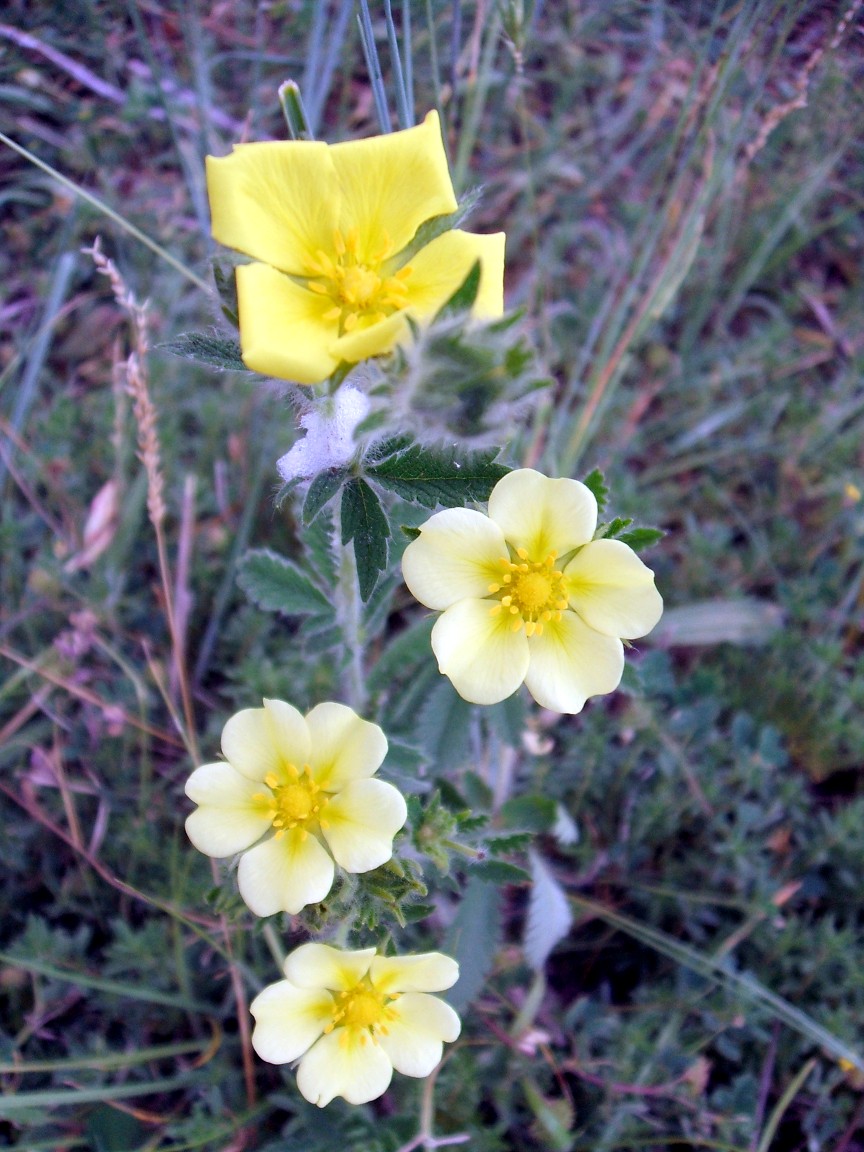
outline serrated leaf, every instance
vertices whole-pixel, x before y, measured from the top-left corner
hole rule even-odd
[[[369,485],[361,479],[355,477],[344,486],[341,505],[342,529],[342,543],[346,545],[353,540],[361,599],[366,603],[374,590],[379,574],[387,565],[390,528],[378,497]]]
[[[437,910],[435,904],[413,904],[407,903],[402,905],[401,911],[406,923],[410,923],[417,922],[430,916]]]
[[[445,303],[441,307],[434,317],[435,322],[467,312],[473,307],[479,290],[481,274],[481,263],[479,259],[474,262],[469,272],[461,284]]]
[[[238,565],[237,579],[240,586],[257,606],[266,611],[274,611],[289,615],[328,615],[332,613],[332,607],[329,601],[304,572],[291,561],[267,549],[248,551]]]
[[[495,855],[503,855],[525,850],[535,837],[531,832],[515,832],[509,835],[489,837],[485,841],[485,845],[488,852]]]
[[[598,510],[598,514],[602,513],[606,506],[609,494],[609,489],[605,482],[604,476],[602,472],[599,468],[594,468],[582,481],[590,490],[593,494],[597,502]]]
[[[391,490],[407,501],[431,508],[441,505],[445,507],[462,507],[473,501],[486,502],[494,485],[511,470],[495,460],[501,450],[496,448],[468,451],[457,447],[427,446],[415,443],[367,469],[367,475],[380,485]]]
[[[460,977],[454,987],[445,994],[445,998],[457,1012],[463,1012],[482,990],[493,965],[495,954],[502,938],[501,891],[493,884],[486,883],[473,874],[468,882],[463,899],[444,942],[443,951],[456,959],[460,967]]]
[[[565,892],[538,854],[529,851],[532,881],[523,946],[526,958],[536,971],[541,972],[547,959],[558,942],[566,937],[572,926],[573,918]]]
[[[617,539],[626,544],[636,552],[649,548],[658,542],[665,534],[662,530],[646,527],[638,527],[618,535]]]
[[[173,340],[160,344],[159,348],[179,357],[202,363],[220,370],[252,372],[243,362],[238,342],[220,335],[214,330],[210,332],[192,332],[182,333]]]
[[[303,523],[307,526],[311,524],[323,508],[337,493],[342,486],[348,474],[345,469],[337,468],[331,468],[315,476],[310,485],[303,505],[302,514]]]
[[[616,517],[607,524],[600,526],[595,534],[596,537],[615,538],[622,532],[632,524],[632,518],[624,518]]]
[[[472,865],[472,874],[487,882],[498,884],[522,883],[531,879],[530,874],[521,867],[499,860],[485,860]]]

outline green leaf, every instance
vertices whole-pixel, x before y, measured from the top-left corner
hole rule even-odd
[[[457,447],[427,446],[415,443],[367,469],[367,475],[382,486],[391,490],[407,501],[431,508],[441,505],[448,507],[462,507],[473,501],[486,502],[494,485],[511,470],[495,460],[501,450],[496,448],[468,451]]]
[[[595,538],[615,538],[633,523],[632,518],[623,518],[617,517],[608,523],[600,525],[595,533]]]
[[[222,370],[249,372],[252,371],[243,363],[239,342],[219,335],[214,329],[209,332],[189,332],[181,334],[173,340],[160,344],[159,348],[179,357],[192,360]]]
[[[314,477],[310,486],[302,510],[302,518],[304,525],[309,526],[322,509],[336,494],[342,486],[348,474],[346,470],[341,468],[330,468]]]
[[[593,494],[597,502],[598,510],[598,514],[602,513],[606,506],[609,494],[609,489],[605,482],[604,476],[602,472],[599,468],[594,468],[582,481],[590,490]]]
[[[530,874],[525,870],[515,865],[499,860],[486,860],[473,865],[471,870],[473,875],[485,881],[498,884],[522,883],[531,879]]]
[[[493,884],[486,883],[477,875],[475,869],[469,880],[456,916],[447,934],[442,951],[456,959],[460,967],[460,977],[455,986],[445,994],[445,998],[457,1012],[463,1012],[482,991],[492,967],[503,932],[501,908],[502,898],[500,890]]]
[[[474,263],[469,272],[461,284],[446,302],[442,306],[436,314],[435,321],[439,321],[448,317],[456,316],[471,309],[476,299],[479,288],[481,273],[481,264],[478,258]]]
[[[616,538],[637,552],[650,548],[666,535],[662,530],[646,527],[638,527],[622,533]]]
[[[362,479],[354,478],[343,487],[341,508],[342,522],[342,543],[346,545],[353,540],[360,592],[363,602],[368,601],[377,582],[379,574],[387,565],[390,528],[379,499],[370,486]]]
[[[512,798],[503,804],[500,811],[500,817],[505,826],[537,832],[547,832],[554,824],[557,814],[556,802],[550,796],[531,794]]]
[[[433,766],[450,772],[468,758],[470,749],[470,726],[473,706],[460,697],[447,679],[442,677],[430,693],[416,721],[415,737],[428,756]]]
[[[289,560],[267,549],[248,551],[238,565],[238,582],[249,598],[261,609],[291,615],[328,615],[332,613],[332,607],[329,601],[300,568]]]

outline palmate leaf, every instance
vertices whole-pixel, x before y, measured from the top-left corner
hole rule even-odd
[[[343,487],[341,507],[342,531],[342,544],[346,545],[353,540],[359,587],[362,601],[368,601],[377,583],[379,573],[387,567],[390,526],[377,495],[363,479],[354,478]]]
[[[256,605],[266,611],[274,611],[289,615],[326,616],[332,614],[332,604],[299,567],[289,560],[267,549],[248,551],[239,563],[237,580],[241,587]]]
[[[394,492],[404,500],[431,508],[441,505],[445,507],[462,507],[473,501],[485,502],[494,486],[510,469],[495,461],[501,449],[493,448],[469,451],[461,450],[456,446],[427,446],[416,443],[367,468],[366,473],[369,479]]]
[[[162,349],[180,357],[202,363],[219,370],[251,372],[242,359],[239,342],[225,337],[212,330],[208,332],[192,332],[182,333],[174,339],[158,346]]]

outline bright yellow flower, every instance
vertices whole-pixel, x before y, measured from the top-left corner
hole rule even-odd
[[[592,540],[597,521],[597,500],[586,486],[570,478],[550,479],[528,468],[505,475],[489,495],[488,516],[470,509],[447,509],[432,516],[403,553],[403,576],[410,591],[424,606],[444,612],[432,630],[432,645],[441,672],[449,677],[460,696],[475,703],[493,704],[509,696],[524,682],[539,705],[563,713],[579,713],[588,697],[613,691],[620,683],[624,662],[622,641],[647,634],[661,617],[662,600],[654,585],[653,573],[626,544],[615,540]]]
[[[245,364],[255,371],[307,385],[325,380],[343,362],[353,363],[386,353],[409,338],[408,316],[420,324],[427,323],[460,285],[478,258],[483,270],[474,313],[485,318],[502,313],[504,234],[476,235],[459,230],[446,231],[407,260],[403,254],[422,222],[457,210],[436,112],[431,111],[421,125],[401,132],[329,146],[319,141],[268,142],[238,145],[227,158],[207,157],[207,180],[215,239],[259,261],[236,269],[242,353]]]
[[[316,943],[304,944],[286,958],[284,969],[287,978],[264,989],[249,1007],[256,1021],[251,1043],[261,1058],[277,1065],[298,1060],[297,1083],[303,1097],[322,1108],[338,1095],[355,1105],[378,1098],[388,1087],[394,1070],[412,1077],[427,1077],[441,1060],[443,1043],[455,1041],[461,1030],[459,1017],[449,1005],[429,993],[450,988],[458,978],[457,962],[439,953],[386,957],[377,955],[374,948],[351,952]]]
[[[324,899],[333,885],[334,861],[347,872],[360,873],[376,868],[391,858],[393,837],[407,819],[406,803],[396,787],[371,778],[386,756],[387,741],[381,728],[357,716],[350,708],[338,703],[320,703],[304,718],[293,706],[279,700],[265,700],[262,709],[246,709],[234,715],[224,727],[221,743],[225,760],[197,767],[186,784],[186,795],[199,806],[186,820],[186,831],[196,848],[212,857],[228,857],[242,852],[237,874],[240,893],[251,910],[261,917],[283,910],[294,915],[307,905]]]

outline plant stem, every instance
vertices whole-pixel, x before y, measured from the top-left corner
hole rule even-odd
[[[338,505],[334,514],[333,537],[333,546],[337,567],[337,579],[335,589],[337,620],[340,626],[347,656],[342,672],[342,690],[347,704],[359,713],[363,712],[367,696],[364,669],[364,645],[362,611],[356,563],[353,547],[342,543],[341,515]]]

